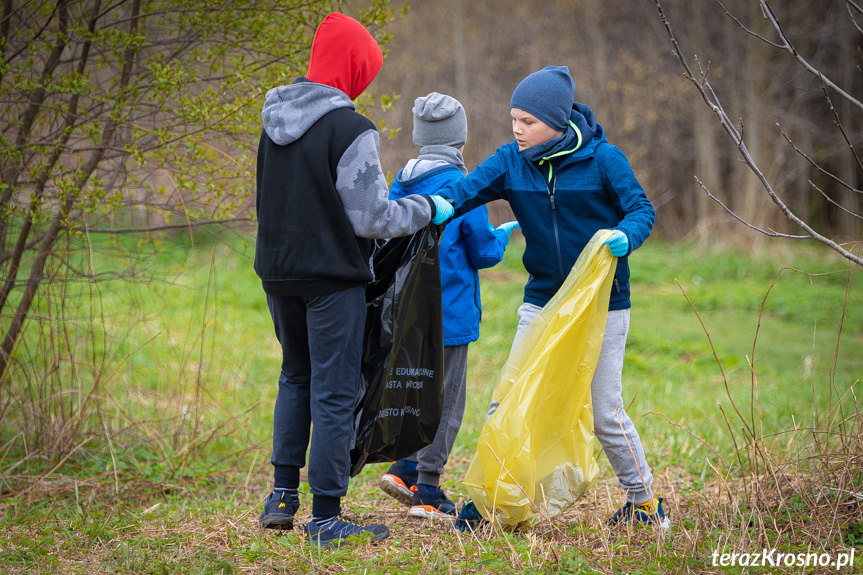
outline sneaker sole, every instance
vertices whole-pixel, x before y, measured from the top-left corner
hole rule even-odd
[[[259,521],[260,527],[266,529],[291,530],[294,526],[293,517],[273,517],[269,518],[264,518]]]
[[[451,520],[455,520],[456,516],[453,514],[447,514],[430,505],[420,505],[418,506],[412,506],[409,514],[411,517],[427,519],[444,520],[442,519]]]
[[[389,532],[379,535],[375,535],[370,538],[357,536],[356,535],[346,538],[337,538],[322,540],[320,538],[306,534],[304,538],[308,544],[320,547],[339,546],[343,544],[348,545],[364,542],[379,542],[389,538]]]
[[[413,492],[409,490],[405,484],[398,478],[390,474],[385,474],[379,481],[379,487],[387,494],[396,499],[400,502],[408,506],[412,505],[413,496]]]

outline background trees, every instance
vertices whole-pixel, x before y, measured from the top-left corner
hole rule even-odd
[[[654,2],[567,0],[497,0],[414,2],[408,15],[395,20],[387,2],[245,0],[236,2],[59,0],[52,2],[1,0],[0,7],[0,416],[16,401],[63,400],[59,420],[71,419],[98,392],[115,327],[100,314],[100,290],[108,279],[128,278],[146,285],[170,280],[150,275],[147,269],[170,230],[181,230],[194,242],[201,229],[217,233],[238,225],[254,231],[250,199],[254,185],[254,156],[260,128],[260,107],[265,91],[305,73],[311,36],[325,13],[339,9],[364,21],[388,49],[385,66],[371,88],[382,94],[379,109],[368,96],[360,102],[392,138],[382,141],[384,166],[394,171],[417,153],[410,136],[412,100],[431,91],[451,93],[466,105],[470,131],[465,157],[472,168],[511,138],[508,110],[512,89],[527,74],[548,64],[568,64],[577,82],[577,99],[592,106],[612,141],[625,151],[658,211],[656,236],[754,244],[763,237],[734,218],[779,234],[802,235],[782,213],[685,75]],[[684,59],[700,58],[710,89],[779,198],[814,230],[852,254],[858,254],[861,229],[860,94],[863,87],[859,50],[863,13],[853,0],[806,1],[776,0],[769,4],[799,55],[851,97],[841,97],[793,57],[759,38],[780,42],[779,31],[764,17],[767,4],[741,0],[704,2],[662,1]],[[491,208],[496,222],[510,218],[504,205]],[[701,184],[724,203],[728,212],[708,197]],[[72,448],[69,438],[61,440],[57,453]]]
[[[756,176],[744,165],[738,151],[683,74],[654,2],[555,0],[532,3],[484,0],[449,3],[413,3],[410,16],[392,24],[391,54],[373,88],[402,95],[387,123],[408,128],[393,141],[383,145],[385,164],[395,169],[417,152],[410,144],[411,107],[414,98],[434,90],[458,96],[467,109],[470,132],[465,156],[470,168],[510,139],[508,106],[513,87],[527,74],[547,64],[568,65],[577,83],[576,99],[591,106],[613,142],[625,151],[658,211],[656,233],[667,238],[695,237],[702,241],[760,241],[706,195],[694,176],[725,202],[732,212],[762,228],[793,235],[799,232],[768,198]],[[818,230],[840,242],[860,241],[860,166],[849,144],[860,144],[863,115],[851,102],[833,99],[848,142],[836,125],[819,81],[784,52],[743,31],[725,9],[752,30],[776,42],[779,37],[757,1],[731,0],[721,2],[662,1],[685,57],[698,56],[729,118],[743,129],[746,144],[791,210]],[[863,90],[859,52],[862,17],[852,1],[770,1],[788,37],[803,57],[852,95]],[[819,170],[793,149],[777,130],[776,124],[823,170]],[[846,186],[826,174],[835,174]]]
[[[119,276],[148,283],[167,279],[147,277],[147,270],[167,229],[191,229],[215,222],[223,226],[252,220],[247,200],[254,188],[254,160],[260,129],[260,107],[266,90],[305,73],[311,37],[326,13],[343,8],[344,2],[321,0],[310,1],[62,0],[46,2],[3,0],[0,6],[0,366],[0,418],[13,401],[35,402],[45,420],[81,422],[77,415],[100,391],[110,322],[100,315],[100,283]],[[392,17],[385,0],[354,7],[353,12],[385,43],[383,25]],[[109,253],[109,264],[96,266],[94,254]],[[71,448],[64,439],[57,451]],[[34,434],[41,441],[51,434]]]

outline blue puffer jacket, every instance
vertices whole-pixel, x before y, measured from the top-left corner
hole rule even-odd
[[[478,269],[492,267],[502,259],[507,242],[506,232],[492,230],[488,220],[488,212],[484,205],[447,223],[441,238],[439,247],[441,274],[443,312],[444,346],[459,346],[478,340],[481,315],[481,299]],[[391,188],[390,199],[396,199],[412,194],[430,195],[453,181],[462,179],[462,172],[454,165],[445,165],[427,171],[416,177],[401,182],[402,170],[397,176]]]
[[[453,201],[458,216],[490,201],[501,198],[508,200],[520,224],[526,243],[523,263],[530,276],[525,288],[524,301],[543,307],[557,291],[591,237],[600,229],[620,230],[628,236],[630,253],[642,245],[652,230],[655,212],[622,151],[608,142],[601,127],[597,124],[594,138],[573,152],[548,162],[534,163],[522,157],[515,142],[503,146],[465,178],[454,182],[437,194]],[[618,259],[609,310],[630,308],[630,296],[628,256]]]

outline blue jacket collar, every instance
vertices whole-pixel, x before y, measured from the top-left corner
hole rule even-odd
[[[400,197],[411,194],[425,194],[432,193],[443,187],[452,180],[460,179],[464,176],[458,166],[451,164],[447,164],[424,172],[418,176],[405,180],[400,179],[404,169],[400,169],[393,183],[392,191],[398,193]]]

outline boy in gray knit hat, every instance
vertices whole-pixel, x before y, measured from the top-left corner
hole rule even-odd
[[[440,480],[463,419],[465,399],[468,343],[478,340],[481,311],[478,268],[491,267],[501,260],[510,235],[518,223],[508,222],[495,229],[489,224],[487,207],[481,207],[449,222],[441,236],[439,248],[444,322],[444,403],[441,420],[433,442],[410,457],[394,462],[378,484],[385,492],[411,507],[410,516],[421,518],[455,518],[456,507],[440,487]],[[467,174],[462,155],[467,136],[467,122],[464,108],[456,98],[434,92],[415,100],[413,141],[420,149],[420,154],[399,171],[391,188],[390,199],[401,198],[411,194],[430,195]]]

